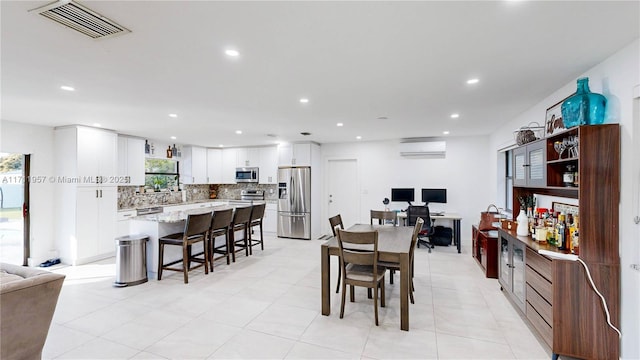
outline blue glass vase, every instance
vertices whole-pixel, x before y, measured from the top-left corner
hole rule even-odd
[[[577,89],[576,93],[565,100],[561,105],[562,119],[566,129],[580,125],[595,125],[604,123],[604,115],[606,104],[606,99],[603,95],[591,92],[588,85],[588,78],[581,78],[577,80]]]

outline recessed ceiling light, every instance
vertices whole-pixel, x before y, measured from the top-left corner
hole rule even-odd
[[[233,57],[237,57],[239,56],[239,52],[236,50],[232,49],[228,49],[224,51],[227,56]]]
[[[177,139],[176,138],[176,136],[171,136],[170,138],[173,140]]]
[[[460,115],[458,113],[454,113],[450,115],[450,117],[456,119],[454,118],[459,118]]]
[[[308,103],[309,101],[309,99],[307,98],[300,98],[299,101],[301,103]]]
[[[225,146],[223,144],[219,144],[219,148],[220,146],[221,148]]]
[[[242,131],[240,130],[236,130],[235,133],[238,134],[242,134]]]
[[[96,127],[101,127],[101,124],[99,123],[93,123],[93,126]]]
[[[451,133],[448,131],[443,131],[444,136],[445,135],[449,135]]]
[[[475,84],[479,82],[479,79],[477,78],[473,78],[468,80],[467,79],[467,84]]]
[[[342,127],[343,125],[343,123],[338,123],[336,124],[338,127]]]
[[[62,85],[64,86],[60,86],[60,89],[67,91],[75,91],[75,88],[71,87],[72,86],[68,86]]]
[[[168,116],[173,118],[177,118],[178,115],[174,113],[170,113],[169,115],[168,113]]]
[[[389,118],[385,116],[380,116],[376,118],[379,120],[386,120]]]
[[[358,140],[362,139],[362,137],[360,136],[356,136],[357,141]]]

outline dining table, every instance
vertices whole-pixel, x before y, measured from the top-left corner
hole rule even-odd
[[[409,331],[409,304],[410,268],[410,255],[411,239],[413,232],[413,227],[406,226],[373,225],[365,224],[356,224],[346,229],[349,231],[378,231],[378,257],[380,261],[400,263],[400,328],[405,331]],[[331,311],[331,292],[330,279],[331,267],[330,256],[339,256],[340,252],[337,238],[333,237],[321,245],[321,281],[322,315],[329,316]]]

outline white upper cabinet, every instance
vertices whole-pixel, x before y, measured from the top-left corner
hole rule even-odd
[[[278,147],[278,166],[311,166],[311,143],[302,143],[300,144],[280,144]]]
[[[260,148],[236,148],[236,167],[259,167],[260,157]]]
[[[222,149],[207,149],[207,172],[208,182],[211,184],[218,184],[223,182],[222,161]]]
[[[84,127],[65,127],[56,129],[56,150],[65,163],[58,167],[58,174],[64,177],[77,177],[76,185],[83,186],[118,186],[116,179],[118,174],[117,167],[117,134],[106,130]]]
[[[235,184],[235,174],[237,159],[237,149],[233,148],[228,149],[222,149],[222,179],[221,183],[226,184]]]
[[[187,184],[208,184],[207,175],[207,149],[205,148],[194,146],[189,146],[184,148],[182,155],[182,159],[180,173],[181,173],[182,183]]]
[[[145,145],[144,140],[120,135],[118,135],[118,174],[120,178],[129,176],[129,183],[123,183],[119,185],[126,185],[141,186],[145,184]]]
[[[270,147],[266,147],[260,148],[259,157],[260,158],[259,165],[259,184],[277,184],[278,157],[277,146],[272,146]]]

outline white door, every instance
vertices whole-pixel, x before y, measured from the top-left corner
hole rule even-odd
[[[360,222],[359,215],[360,202],[357,171],[357,160],[352,159],[346,160],[329,160],[327,173],[328,179],[328,208],[327,219],[325,219],[326,224],[322,226],[325,234],[332,234],[329,225],[328,218],[340,214],[345,228],[347,228],[356,223]]]

